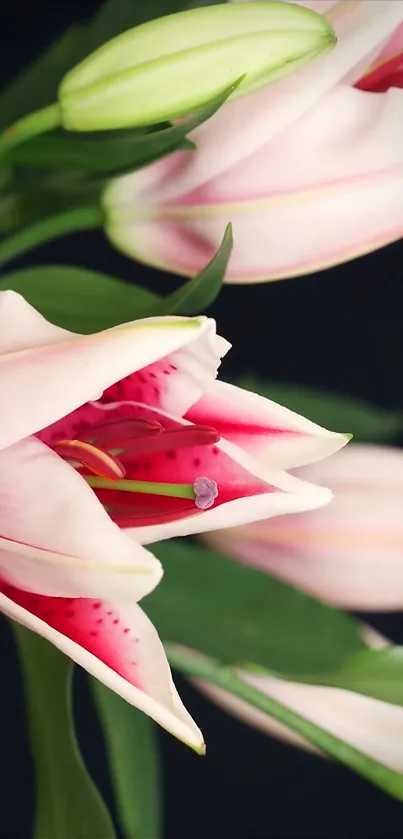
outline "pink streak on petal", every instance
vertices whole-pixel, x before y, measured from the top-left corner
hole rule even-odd
[[[208,423],[216,428],[219,434],[242,448],[246,447],[248,451],[253,450],[254,442],[259,449],[263,438],[268,441],[278,437],[299,436],[300,432],[290,428],[271,426],[260,417],[252,410],[241,404],[231,405],[223,400],[220,404],[220,399],[218,395],[215,399],[207,396],[198,401],[184,417],[193,423]]]
[[[107,603],[85,598],[78,599],[47,597],[26,592],[0,581],[0,590],[9,598],[62,634],[74,641],[88,651],[137,688],[142,689],[136,664],[136,644],[139,639],[133,638],[117,612]]]

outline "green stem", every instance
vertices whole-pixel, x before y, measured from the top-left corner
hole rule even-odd
[[[93,488],[123,491],[138,493],[173,497],[189,499],[194,501],[196,496],[192,485],[182,484],[173,484],[153,482],[128,480],[120,480],[112,481],[96,476],[84,476],[87,483]]]
[[[280,722],[293,731],[302,736],[321,750],[364,777],[398,800],[403,801],[403,775],[378,762],[305,718],[244,681],[238,676],[235,670],[213,659],[190,652],[174,645],[166,644],[165,648],[170,664],[186,675],[211,683]]]
[[[56,103],[37,111],[33,112],[22,118],[8,128],[0,136],[0,155],[5,154],[11,148],[29,139],[34,136],[50,131],[60,126],[61,122],[61,114],[59,105]]]
[[[0,266],[40,245],[59,237],[74,232],[103,226],[104,216],[100,207],[95,206],[75,209],[45,219],[11,236],[0,243]]]
[[[16,623],[11,622],[21,665],[31,749],[35,773],[35,807],[33,831],[33,839],[109,839],[115,839],[115,832],[107,809],[97,789],[88,774],[81,757],[74,733],[72,703],[72,663],[50,643]]]

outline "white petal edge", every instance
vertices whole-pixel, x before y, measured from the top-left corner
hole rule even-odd
[[[13,351],[0,354],[0,391],[3,395],[0,435],[0,448],[4,448],[52,424],[88,401],[97,399],[106,388],[128,375],[182,348],[200,341],[200,352],[211,364],[210,374],[214,378],[220,362],[219,351],[225,352],[229,345],[216,337],[214,320],[205,317],[195,318],[165,317],[139,320],[91,335],[83,336],[57,331],[56,342],[50,342],[49,326],[45,320],[39,326],[38,313],[19,295],[11,291],[0,293],[0,335],[8,318],[13,322]],[[18,334],[25,349],[15,350]],[[25,346],[32,338],[32,345]],[[7,306],[3,295],[7,295]]]
[[[138,545],[114,524],[90,488],[78,473],[45,445],[35,438],[28,438],[0,452],[0,574],[8,583],[29,591],[50,596],[107,598],[112,595],[139,600],[155,588],[162,576],[161,564],[153,555]]]
[[[397,772],[403,772],[403,758],[401,744],[403,733],[403,708],[369,697],[345,690],[327,687],[304,685],[268,677],[257,677],[245,672],[239,674],[248,683],[259,689],[264,693],[344,741]],[[203,683],[203,692],[225,709],[243,721],[252,725],[267,734],[277,737],[301,748],[316,751],[307,741],[284,726],[236,697],[230,695],[213,686]]]
[[[197,423],[210,424],[209,409],[209,402],[211,402],[211,423],[214,427],[214,415],[222,416],[225,424],[225,417],[233,418],[242,426],[242,422],[261,427],[261,432],[252,433],[248,440],[247,427],[244,436],[238,428],[234,431],[234,442],[242,438],[238,446],[255,457],[264,458],[268,468],[275,466],[282,469],[291,469],[321,460],[338,451],[349,441],[346,435],[328,430],[285,407],[261,395],[221,381],[215,381],[201,399],[199,408],[197,402],[188,413],[191,420]],[[264,434],[265,428],[287,429],[295,434],[271,436]],[[204,410],[207,414],[203,420]]]
[[[148,634],[148,642],[154,645],[152,653],[154,657],[158,656],[157,667],[163,666],[166,670],[165,677],[168,681],[167,692],[168,708],[164,706],[148,694],[132,685],[92,654],[64,635],[51,627],[46,623],[15,603],[4,595],[0,593],[0,610],[6,615],[49,641],[62,652],[130,704],[149,715],[152,719],[196,751],[203,752],[204,746],[202,734],[184,707],[175,689],[163,649],[155,629],[147,617],[138,606],[132,606],[136,611],[136,620],[140,619]]]

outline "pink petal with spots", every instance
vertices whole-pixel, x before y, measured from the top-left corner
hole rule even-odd
[[[217,429],[221,436],[254,456],[265,458],[268,464],[275,465],[283,469],[290,469],[320,460],[337,451],[346,444],[347,439],[345,435],[329,431],[264,397],[223,382],[216,381],[207,393],[186,413],[185,418],[193,423],[210,425]]]
[[[182,499],[155,498],[151,499],[140,493],[134,493],[132,501],[113,490],[97,490],[98,497],[109,507],[115,508],[110,512],[132,536],[143,544],[177,536],[202,532],[259,520],[272,515],[318,508],[329,502],[331,495],[327,489],[304,482],[254,457],[229,440],[221,439],[217,444],[149,453],[146,457],[124,457],[127,479],[193,484],[197,477],[207,477],[217,482],[218,494],[213,507],[204,511],[198,510],[193,503]],[[115,405],[111,404],[104,406],[105,416],[116,419],[130,413],[139,418],[158,420],[168,431],[191,424],[159,410],[135,403],[122,403]]]
[[[154,589],[162,575],[161,565],[151,554],[133,541],[112,522],[93,492],[78,473],[45,445],[35,438],[28,438],[0,452],[0,574],[5,581],[22,589],[39,594],[75,597],[98,597],[113,596],[137,601]]]
[[[58,598],[38,596],[1,583],[0,609],[11,618],[26,626],[51,642],[64,653],[128,702],[146,713],[162,726],[196,750],[203,751],[203,739],[201,733],[184,707],[176,691],[162,645],[153,625],[137,605],[113,601],[103,602],[88,599]]]
[[[229,346],[216,338],[215,322],[207,318],[153,318],[135,321],[94,335],[76,335],[52,326],[18,294],[7,291],[0,293],[0,389],[3,395],[0,435],[0,447],[3,448],[57,421],[88,401],[99,398],[104,390],[121,379],[163,358],[171,356],[182,349],[187,375],[178,390],[178,399],[185,410],[198,399],[207,383],[214,379],[220,360],[218,353]],[[189,348],[189,371],[187,365],[186,346]]]

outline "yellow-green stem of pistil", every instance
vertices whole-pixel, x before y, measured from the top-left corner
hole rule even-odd
[[[174,484],[142,481],[126,480],[121,480],[111,481],[98,476],[86,476],[84,478],[91,488],[98,489],[115,490],[120,491],[173,497],[189,499],[195,501],[196,495],[193,485],[189,484]]]

